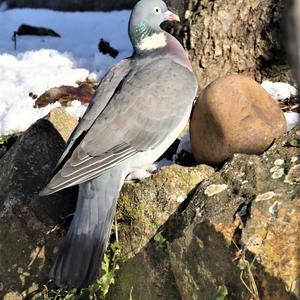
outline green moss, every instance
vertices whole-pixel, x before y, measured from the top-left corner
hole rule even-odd
[[[4,145],[4,144],[8,143],[8,142],[12,136],[8,135],[8,136],[1,135],[3,136],[0,136],[0,145]]]
[[[258,229],[256,233],[259,237],[265,238],[268,232],[267,228],[266,227],[262,227]]]
[[[268,247],[264,247],[263,251],[264,261],[264,266],[267,273],[272,274],[274,271],[274,264],[278,261],[280,261],[280,257],[277,256],[276,253],[274,253],[273,249]]]
[[[40,296],[35,299],[40,300],[97,300],[104,299],[111,285],[115,283],[116,272],[119,268],[120,256],[121,250],[118,242],[113,242],[115,243],[110,244],[105,254],[101,265],[103,274],[97,281],[86,288],[80,289],[73,288],[71,289],[59,288],[61,289],[53,289],[49,290],[46,286]]]

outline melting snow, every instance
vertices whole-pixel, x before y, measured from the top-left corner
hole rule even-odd
[[[177,149],[176,154],[177,155],[181,153],[181,151],[185,151],[189,153],[193,153],[192,152],[190,141],[190,135],[188,130],[183,137],[181,139]]]
[[[283,100],[297,95],[298,93],[297,89],[293,86],[287,83],[279,82],[273,82],[266,80],[267,81],[263,81],[261,85],[271,96],[274,100]]]
[[[284,114],[286,119],[287,125],[287,129],[288,131],[300,124],[300,114],[295,112],[285,112]]]
[[[278,101],[287,99],[298,95],[298,90],[293,86],[287,83],[279,82],[273,82],[266,80],[268,81],[263,81],[261,85],[271,96],[274,100]],[[300,124],[300,117],[299,113],[293,112],[286,112],[284,113],[286,120],[287,124],[287,128],[288,132],[290,130],[299,124]]]
[[[130,13],[129,11],[119,11],[107,13],[99,12],[58,12],[42,9],[19,9],[7,10],[1,9],[0,14],[0,109],[0,135],[4,135],[25,130],[38,119],[44,116],[53,108],[59,104],[49,105],[40,109],[33,107],[35,101],[28,95],[31,93],[39,95],[49,88],[65,85],[76,85],[76,81],[88,78],[94,79],[99,78],[114,64],[125,57],[131,55],[132,49],[127,33],[127,25]],[[17,47],[15,51],[12,39],[13,32],[22,24],[50,28],[60,34],[61,38],[41,36],[17,36]],[[98,50],[98,44],[101,37],[119,51],[119,55],[114,59],[108,55],[101,54]],[[78,117],[82,115],[85,109],[78,101],[68,108],[69,112]]]

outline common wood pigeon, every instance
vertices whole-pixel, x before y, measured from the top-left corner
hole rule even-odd
[[[57,286],[84,287],[95,281],[100,271],[100,265],[110,233],[119,192],[126,177],[136,170],[151,165],[172,143],[184,128],[188,120],[197,90],[197,82],[186,53],[180,43],[171,35],[161,29],[160,24],[166,20],[179,21],[178,16],[168,10],[166,4],[161,0],[141,0],[134,6],[129,23],[129,34],[134,50],[132,56],[119,62],[105,75],[86,112],[71,136],[67,146],[57,166],[54,176],[40,195],[47,195],[68,187],[79,184],[79,191],[76,211],[65,239],[59,251],[50,275]]]

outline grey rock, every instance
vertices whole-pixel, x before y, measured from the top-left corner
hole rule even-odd
[[[36,292],[42,290],[44,285],[48,280],[48,274],[54,255],[53,251],[60,241],[64,231],[62,224],[66,222],[65,217],[74,210],[75,192],[71,190],[59,193],[50,197],[39,198],[38,194],[47,182],[64,147],[64,142],[60,135],[48,120],[41,119],[31,126],[16,142],[0,160],[0,247],[1,251],[0,262],[0,281],[3,286],[0,292],[0,298],[17,299],[27,296],[31,299]]]
[[[221,287],[227,290],[229,299],[251,299],[255,296],[261,299],[299,299],[299,276],[297,267],[299,248],[297,241],[299,230],[297,223],[299,219],[299,182],[288,180],[298,167],[296,157],[299,153],[299,148],[290,146],[291,141],[295,139],[295,129],[277,140],[271,148],[261,156],[242,154],[237,154],[218,171],[205,180],[195,189],[162,226],[158,227],[155,234],[159,233],[166,239],[164,248],[153,238],[137,252],[130,256],[120,267],[115,284],[111,288],[107,299],[128,299],[131,290],[132,299],[211,299]],[[121,244],[127,252],[127,240],[138,240],[137,231],[127,230],[126,241],[121,237]],[[271,170],[280,161],[285,176],[273,179]],[[167,180],[173,181],[173,177],[169,176]],[[153,179],[145,179],[149,184]],[[158,195],[162,200],[164,195]],[[151,205],[151,198],[147,204]]]

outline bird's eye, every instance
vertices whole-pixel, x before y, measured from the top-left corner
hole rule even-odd
[[[155,7],[154,9],[154,13],[157,14],[161,13],[161,9],[159,7]]]

